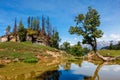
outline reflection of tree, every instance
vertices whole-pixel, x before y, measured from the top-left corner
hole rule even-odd
[[[35,78],[38,80],[59,80],[59,79],[61,72],[57,70],[52,70],[54,71],[47,71],[41,74],[41,75]]]
[[[82,67],[82,64],[83,60],[78,60],[77,62],[73,62],[76,64],[80,67]]]
[[[65,70],[70,70],[71,66],[71,63],[67,62],[66,64],[65,62],[64,69]]]
[[[98,65],[94,73],[94,75],[91,80],[95,80],[96,78],[97,76],[98,78],[98,80],[100,80],[98,73],[101,68],[103,65],[103,63],[102,63]]]
[[[96,69],[93,76],[92,77],[88,77],[88,78],[84,80],[96,80],[97,77],[98,79],[99,80],[100,80],[98,73],[101,68],[104,64],[103,62],[99,64]]]

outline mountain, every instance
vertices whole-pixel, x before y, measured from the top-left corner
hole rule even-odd
[[[99,41],[98,43],[97,41],[97,46],[98,44],[97,49],[101,49],[102,48],[110,45],[111,42],[113,45],[119,44],[118,43],[118,41]]]
[[[97,43],[97,49],[99,50],[104,47],[109,46],[111,42],[113,43],[113,45],[119,44],[118,43],[118,41],[99,41]],[[86,47],[91,49],[91,46],[90,45],[84,44],[83,47]]]

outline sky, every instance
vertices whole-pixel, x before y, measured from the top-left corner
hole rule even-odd
[[[81,13],[85,14],[87,11],[89,6],[90,6],[98,11],[100,15],[100,22],[101,20],[100,28],[104,33],[103,37],[97,40],[100,41],[107,41],[116,40],[120,40],[120,0],[0,0],[0,36],[5,34],[5,30],[8,25],[10,25],[12,28],[14,25],[15,16],[17,19],[17,23],[22,19],[24,25],[27,26],[27,20],[28,16],[37,16],[41,17],[42,15],[51,17],[50,18],[50,21],[52,26],[57,28],[58,31],[61,39],[61,43],[65,42],[66,41],[70,42],[72,44],[76,44],[78,40],[79,41],[82,41],[82,37],[74,35],[70,35],[68,31],[71,25],[75,26],[74,20],[75,16],[76,16]]]

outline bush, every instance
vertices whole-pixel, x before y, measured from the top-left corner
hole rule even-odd
[[[38,61],[38,59],[36,58],[28,58],[24,59],[24,62],[27,63],[37,63]]]
[[[70,49],[70,54],[74,55],[75,56],[83,56],[83,50],[81,46],[80,46],[74,45],[76,46],[72,46]]]

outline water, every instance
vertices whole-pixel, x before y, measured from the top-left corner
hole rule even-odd
[[[93,65],[95,64],[85,61],[83,61],[81,65],[75,64],[76,63],[67,64],[63,64],[59,65],[59,69],[57,70],[51,71],[47,71],[43,73],[43,74],[38,77],[39,80],[40,78],[44,80],[120,80],[120,65],[109,65],[105,63],[102,63],[98,65]]]
[[[82,62],[80,61],[79,63],[79,61],[75,63],[66,62],[58,65],[57,68],[48,70],[43,72],[39,74],[38,71],[32,71],[29,73],[25,74],[21,74],[17,75],[14,77],[14,76],[10,79],[11,78],[7,78],[7,76],[4,76],[4,77],[0,75],[0,80],[120,80],[120,65],[116,64],[112,65],[114,64],[103,63],[97,64],[97,65],[87,61],[82,61]],[[3,68],[5,67],[1,67],[1,69]],[[46,66],[49,67],[51,66]],[[37,76],[36,74],[37,72]],[[28,67],[29,69],[29,66]]]

